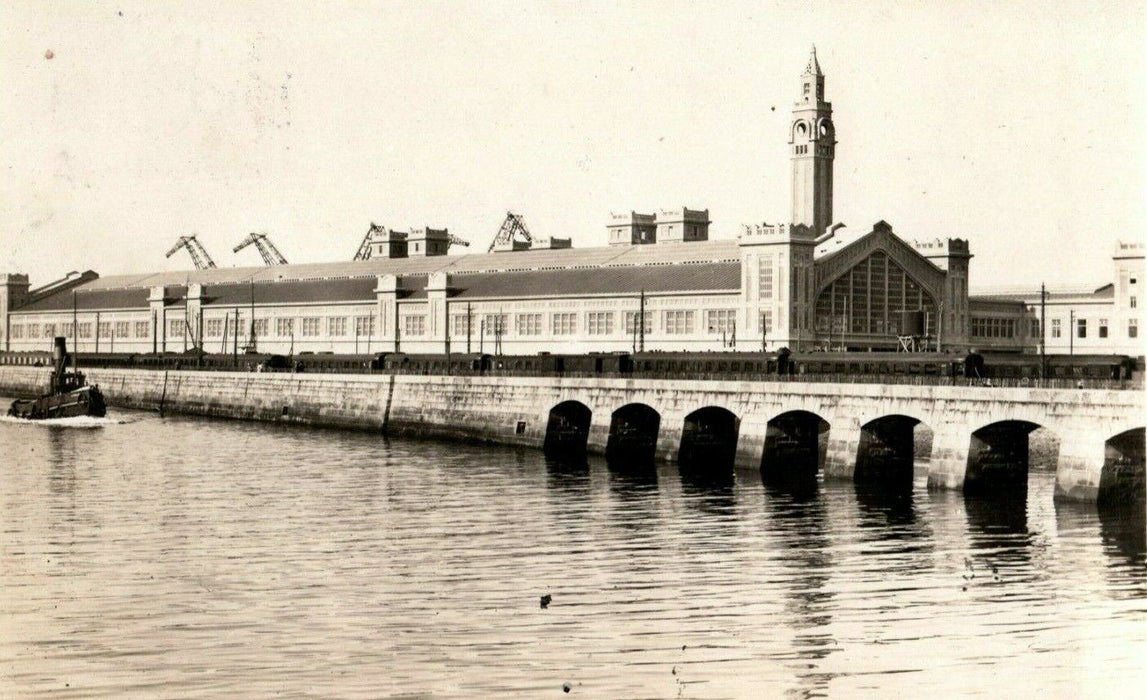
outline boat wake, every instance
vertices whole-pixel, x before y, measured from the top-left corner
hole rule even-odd
[[[134,421],[123,418],[109,417],[75,416],[71,417],[33,420],[4,415],[0,417],[0,423],[35,426],[58,427],[81,429],[93,429],[116,425],[128,424]]]

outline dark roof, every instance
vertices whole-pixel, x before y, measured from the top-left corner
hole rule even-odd
[[[242,306],[250,303],[253,289],[255,303],[311,303],[371,300],[375,298],[375,277],[361,278],[346,278],[322,280],[290,281],[269,283],[205,285],[203,304],[208,305]]]
[[[638,294],[643,290],[650,293],[712,291],[738,291],[740,286],[740,262],[720,262],[714,263],[680,264],[642,267],[579,269],[494,273],[480,273],[451,276],[450,283],[453,298],[480,298],[552,296],[571,296],[605,294]],[[424,291],[413,296],[426,296]]]
[[[144,288],[87,291],[80,289],[75,295],[75,309],[80,310],[146,308],[148,305],[149,290]],[[16,309],[22,312],[71,310],[73,306],[73,294],[64,291],[40,298]]]

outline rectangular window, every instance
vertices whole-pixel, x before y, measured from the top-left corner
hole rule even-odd
[[[10,329],[10,337],[13,339],[22,339],[24,336],[24,326],[21,324],[13,324]]]
[[[614,314],[611,312],[588,312],[586,315],[586,329],[588,334],[593,335],[607,335],[612,334]]]
[[[216,338],[221,337],[223,333],[223,318],[211,318],[206,321],[205,333],[207,337]]]
[[[31,323],[27,325],[27,338],[32,339],[39,337],[40,329],[40,325],[37,323]]]
[[[184,331],[184,320],[179,318],[168,320],[168,339],[182,338]]]
[[[693,333],[693,312],[686,310],[677,310],[675,311],[666,311],[664,322],[665,333],[672,335],[685,335]]]
[[[470,333],[469,326],[471,317],[466,314],[456,314],[451,316],[451,335],[465,337]]]
[[[1104,318],[1100,318],[1098,326],[1098,338],[1108,338],[1108,319]]]
[[[130,321],[115,321],[115,336],[119,338],[126,338],[130,337]]]
[[[1087,319],[1077,319],[1077,338],[1087,338]]]
[[[577,333],[577,315],[574,313],[554,313],[552,317],[552,331],[553,335],[572,335]]]
[[[1050,330],[1052,338],[1061,338],[1062,334],[1062,328],[1061,319],[1052,319],[1051,324]]]
[[[1128,324],[1128,337],[1134,339],[1138,337],[1138,326],[1137,319],[1129,319]]]
[[[355,330],[356,336],[363,337],[369,337],[374,335],[375,331],[375,318],[373,314],[368,316],[359,316],[355,317]]]
[[[146,321],[135,321],[134,326],[134,334],[136,338],[147,338],[150,334],[150,322]]]
[[[1036,338],[1041,337],[1040,319],[1030,319],[1030,336]]]
[[[759,298],[763,300],[772,298],[773,294],[773,263],[772,256],[762,256],[759,261]]]
[[[706,310],[706,326],[708,334],[730,334],[735,326],[736,311],[732,309]]]
[[[1137,308],[1137,298],[1134,294],[1129,297],[1129,302],[1130,308]]]
[[[540,335],[542,331],[542,314],[538,313],[525,313],[515,315],[515,331],[517,335],[524,336],[533,336]]]
[[[98,333],[101,338],[110,338],[114,337],[112,334],[113,327],[111,322],[100,321],[99,324]]]
[[[503,336],[507,335],[509,331],[508,314],[484,314],[482,327],[486,336]]]
[[[411,315],[403,317],[403,335],[410,337],[420,337],[425,335],[425,316],[421,315]]]
[[[763,310],[760,315],[759,323],[760,325],[759,330],[767,339],[768,334],[772,332],[773,328],[772,315],[772,310]]]
[[[304,337],[316,337],[320,335],[321,331],[321,318],[317,317],[305,317],[301,319],[301,335]]]
[[[265,319],[255,319],[253,323],[255,337],[265,337],[269,335],[269,319],[263,318]]]
[[[640,312],[636,311],[627,311],[624,316],[625,328],[625,332],[628,337],[635,333],[635,326],[637,317]],[[643,333],[647,335],[652,333],[652,324],[653,316],[652,312],[645,311],[644,314],[644,328]]]

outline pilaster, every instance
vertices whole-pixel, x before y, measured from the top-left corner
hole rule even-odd
[[[383,338],[390,338],[389,342],[385,340],[380,344],[381,349],[398,352],[400,345],[398,330],[397,297],[397,276],[392,274],[378,275],[375,290],[377,311],[379,322],[379,335]]]

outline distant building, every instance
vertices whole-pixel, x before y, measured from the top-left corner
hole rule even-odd
[[[1113,284],[1081,296],[1049,295],[1049,330],[1038,328],[1038,291],[968,296],[970,249],[963,239],[903,240],[884,220],[857,231],[832,222],[836,132],[822,72],[814,51],[803,73],[789,131],[793,199],[790,223],[744,225],[736,240],[709,240],[709,210],[681,207],[610,215],[605,246],[572,250],[569,239],[532,235],[532,242],[510,237],[489,254],[450,256],[448,230],[425,228],[401,232],[374,225],[369,238],[370,258],[362,261],[103,276],[88,271],[33,290],[24,274],[0,275],[0,348],[13,351],[50,349],[53,335],[68,335],[71,346],[85,352],[179,352],[198,345],[210,352],[386,352],[577,352],[795,349],[891,350],[903,347],[1021,351],[1038,349],[1041,331],[1048,331],[1048,352],[1138,352],[1138,291],[1143,267],[1142,247],[1122,244]],[[1071,322],[1081,329],[1076,346],[1064,341]]]

